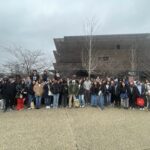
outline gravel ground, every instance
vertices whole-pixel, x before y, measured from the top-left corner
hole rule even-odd
[[[0,150],[150,150],[150,112],[145,111],[133,110],[127,110],[112,108],[107,108],[103,111],[97,108],[86,107],[88,108],[64,109],[53,109],[47,110],[43,108],[39,110],[28,110],[7,112],[5,113],[0,112]]]

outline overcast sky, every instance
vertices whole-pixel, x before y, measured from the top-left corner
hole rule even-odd
[[[99,21],[100,25],[95,34],[112,34],[135,33],[150,33],[150,0],[0,0],[0,45],[10,45],[14,44],[23,47],[27,49],[40,49],[46,52],[52,53],[52,51],[56,48],[53,42],[53,38],[56,38],[73,35],[80,35],[84,34],[84,30],[83,26],[86,21],[86,19],[95,16],[98,21]],[[4,57],[0,62],[7,57],[2,48],[0,48],[1,53],[0,55]]]

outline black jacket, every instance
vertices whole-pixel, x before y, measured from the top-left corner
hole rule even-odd
[[[48,93],[49,95],[49,89],[51,92],[51,84],[49,83],[47,84],[45,84],[43,88],[44,89],[43,96],[45,98],[49,97]]]
[[[33,87],[34,87],[33,83],[29,84],[29,86],[27,88],[27,93],[31,95],[34,95]]]
[[[91,91],[91,95],[98,95],[99,91],[99,86],[97,85],[92,84]]]
[[[53,94],[59,94],[60,92],[60,85],[57,83],[53,83],[51,86],[50,90],[51,90]]]
[[[83,95],[85,91],[84,88],[83,84],[80,84],[79,87],[78,95]]]
[[[15,82],[13,83],[7,82],[3,84],[2,90],[2,94],[4,98],[7,97],[9,97],[14,98],[16,94],[16,83]]]
[[[140,94],[136,86],[130,87],[132,86],[128,86],[127,90],[128,92],[129,99],[136,100],[136,98],[140,96]],[[131,91],[131,89],[132,89],[132,90]]]
[[[61,86],[61,93],[64,95],[68,95],[68,87],[67,83],[62,83]]]

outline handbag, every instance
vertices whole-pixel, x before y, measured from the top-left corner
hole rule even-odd
[[[76,99],[75,101],[74,99],[73,105],[75,108],[79,108],[80,107],[80,103],[78,99]]]
[[[138,106],[143,107],[145,103],[143,98],[137,98],[137,102],[136,100]]]

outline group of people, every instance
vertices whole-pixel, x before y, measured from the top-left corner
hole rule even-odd
[[[46,70],[45,70],[41,76],[40,76],[36,70],[33,70],[32,74],[25,78],[4,78],[0,80],[0,96],[4,101],[4,111],[11,109],[22,110],[25,106],[29,109],[35,108],[39,110],[44,103],[46,109],[62,107],[66,107],[70,108],[75,107],[79,107],[83,108],[90,104],[93,107],[99,107],[102,111],[106,107],[110,106],[115,107],[129,109],[127,108],[133,109],[138,108],[141,110],[145,110],[145,108],[150,111],[150,82],[147,80],[144,82],[125,79],[111,78],[110,77],[104,78],[100,78],[98,77],[94,79],[73,77],[71,78],[62,78],[57,74],[52,78],[50,78]]]

